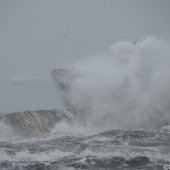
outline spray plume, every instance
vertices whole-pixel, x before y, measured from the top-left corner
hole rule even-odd
[[[72,69],[59,69],[53,70],[52,75],[53,78],[65,97],[62,98],[66,107],[72,111],[77,117],[89,127],[94,126],[105,130],[113,128],[149,128],[161,126],[170,122],[170,53],[170,46],[168,43],[153,37],[150,37],[138,43],[127,42],[117,42],[111,47],[111,51],[109,55],[103,55],[88,58],[73,65]]]

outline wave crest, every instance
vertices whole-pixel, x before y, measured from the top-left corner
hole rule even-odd
[[[48,133],[54,126],[56,123],[61,121],[61,119],[63,120],[68,118],[64,112],[63,110],[40,110],[36,111],[31,111],[19,112],[1,115],[0,120],[0,126],[4,128],[3,130],[1,129],[3,131],[7,130],[8,132],[8,133],[6,132],[4,133],[9,135],[9,130],[11,135],[12,134],[22,136],[32,136],[40,134]]]

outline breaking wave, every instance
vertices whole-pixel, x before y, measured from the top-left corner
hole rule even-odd
[[[40,110],[36,111],[29,111],[13,113],[8,114],[0,115],[0,133],[1,137],[8,138],[12,136],[14,136],[13,137],[17,135],[20,136],[28,137],[40,135],[47,133],[49,133],[51,129],[55,126],[55,124],[61,121],[62,118],[62,122],[63,121],[67,119],[67,117],[62,110]]]
[[[0,135],[8,138],[11,134],[15,136],[36,136],[36,135],[48,133],[52,135],[59,133],[64,134],[92,134],[113,129],[127,129],[150,128],[157,128],[168,125],[170,122],[170,73],[170,44],[166,42],[153,37],[150,37],[144,40],[134,43],[125,41],[115,43],[111,48],[111,52],[109,53],[87,58],[71,66],[71,74],[69,74],[69,69],[65,71],[68,75],[63,78],[61,82],[56,79],[56,85],[59,83],[60,87],[55,86],[61,91],[61,96],[57,96],[64,104],[62,105],[60,110],[49,110],[29,111],[0,115]],[[70,78],[72,72],[74,76]]]
[[[34,169],[61,170],[90,169],[96,170],[127,169],[161,169],[166,166],[170,165],[170,146],[169,142],[170,138],[170,81],[170,43],[151,37],[139,42],[119,42],[112,45],[110,54],[104,54],[88,58],[75,64],[70,69],[56,69],[51,73],[56,85],[57,90],[62,94],[56,93],[61,104],[57,110],[45,110],[29,111],[5,114],[0,114],[0,169]],[[20,85],[29,84],[30,81],[20,79],[19,77],[14,77],[14,83]]]

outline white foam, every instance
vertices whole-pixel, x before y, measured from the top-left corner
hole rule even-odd
[[[53,162],[51,161],[56,161],[61,158],[67,156],[71,155],[72,154],[70,151],[70,153],[59,151],[61,150],[56,150],[48,152],[31,153],[27,150],[23,150],[25,151],[20,151],[15,153],[15,155],[8,154],[4,151],[0,151],[0,161],[21,161],[32,162],[36,161],[34,162],[50,161]]]
[[[14,154],[8,154],[8,153],[4,151],[0,151],[0,161],[14,161],[33,162],[44,162],[42,161],[52,162],[57,161],[62,158],[73,155],[81,158],[79,162],[83,162],[88,156],[94,156],[100,159],[106,158],[121,157],[126,159],[127,160],[140,156],[145,156],[152,160],[151,161],[155,162],[158,160],[162,159],[168,161],[170,161],[170,154],[168,153],[164,153],[158,148],[151,147],[145,148],[147,147],[125,146],[114,146],[110,148],[109,147],[109,151],[107,148],[101,148],[98,150],[92,148],[88,148],[79,153],[76,154],[76,150],[75,152],[63,152],[59,150],[57,150],[45,152],[31,153],[30,151],[26,150],[21,151],[17,152]]]
[[[165,131],[170,132],[170,125],[165,126],[161,127],[161,130]]]

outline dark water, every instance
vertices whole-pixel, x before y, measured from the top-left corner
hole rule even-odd
[[[161,170],[165,164],[170,164],[170,133],[165,130],[119,130],[113,130],[100,133],[95,135],[82,137],[68,136],[60,136],[50,137],[47,135],[42,138],[34,138],[27,140],[23,139],[11,141],[0,142],[0,151],[1,155],[0,168],[2,170],[57,170],[73,170],[77,169],[94,170],[150,170],[152,169],[157,170]]]

